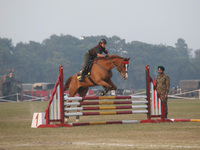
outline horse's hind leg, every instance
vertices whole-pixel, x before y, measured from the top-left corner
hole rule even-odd
[[[77,87],[75,86],[69,86],[69,97],[74,97],[76,95],[77,91]],[[68,123],[69,117],[68,115],[65,119],[65,123]],[[72,80],[73,84],[71,85],[77,85],[75,84],[74,84],[74,80]],[[68,101],[70,103],[73,101]],[[70,106],[67,106],[68,109]],[[68,110],[67,112],[69,112]]]
[[[81,87],[78,89],[78,93],[80,97],[82,97],[86,96],[86,95],[88,91],[88,87],[85,88]]]
[[[81,87],[78,89],[78,93],[80,97],[82,97],[86,96],[86,95],[88,91],[88,87],[86,88]],[[80,116],[76,116],[76,121],[74,122],[79,122]],[[81,107],[80,105],[79,107]],[[77,112],[79,112],[78,110]]]

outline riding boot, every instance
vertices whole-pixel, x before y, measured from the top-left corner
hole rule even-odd
[[[86,69],[82,69],[80,72],[80,76],[77,77],[80,82],[83,82],[85,74],[86,74]]]

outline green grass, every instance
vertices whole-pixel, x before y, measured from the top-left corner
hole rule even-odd
[[[44,112],[48,102],[29,102],[9,103],[0,103],[0,150],[35,150],[39,149],[57,150],[79,149],[83,150],[104,149],[114,150],[119,149],[193,149],[200,149],[200,122],[189,122],[167,123],[145,124],[138,123],[134,124],[99,125],[75,127],[69,128],[65,127],[61,128],[50,128],[34,129],[30,128],[33,115],[34,112]],[[172,99],[168,101],[169,113],[169,118],[184,119],[200,119],[200,100],[176,100]],[[131,115],[91,116],[85,117],[81,117],[81,121],[85,122],[90,121],[102,121],[130,119],[137,120],[145,119],[147,115],[141,115],[133,114]],[[74,117],[69,120],[74,121]]]

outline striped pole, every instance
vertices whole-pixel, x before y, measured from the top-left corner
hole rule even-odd
[[[73,111],[80,110],[78,111],[87,110],[105,110],[120,109],[143,109],[147,108],[147,105],[138,105],[132,106],[128,105],[130,106],[111,106],[97,107],[77,107],[69,108],[65,108],[65,111]]]
[[[200,119],[170,119],[171,121],[176,122],[200,122]]]
[[[110,121],[96,122],[89,122],[75,123],[69,123],[68,122],[67,127],[77,126],[92,125],[98,125],[113,124],[127,124],[134,123],[138,123],[138,120],[124,120],[120,121]]]
[[[138,96],[134,95],[132,96],[94,96],[80,97],[71,97],[65,96],[65,98],[64,99],[68,101],[73,101],[77,100],[79,101],[82,100],[80,101],[84,100],[82,101],[87,100],[99,100],[114,99],[127,99],[142,98],[146,98],[146,96],[144,95],[140,95],[142,96],[138,95]]]
[[[84,112],[70,113],[65,113],[66,118],[68,116],[82,116],[97,115],[113,115],[128,114],[139,114],[148,113],[148,111],[146,110],[136,110],[134,111],[116,111],[102,112]]]
[[[121,104],[146,104],[149,102],[147,101],[102,101],[100,102],[67,102],[66,101],[65,106],[76,106],[91,105],[111,105],[116,104],[114,105]]]

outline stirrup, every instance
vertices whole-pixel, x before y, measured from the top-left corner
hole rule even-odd
[[[78,81],[82,82],[83,81],[83,77],[81,76],[79,76],[77,77]]]
[[[84,78],[82,75],[78,75],[80,76],[77,76],[77,78],[79,82],[83,82]]]
[[[77,79],[81,82],[83,82],[85,76],[86,77],[87,76],[86,71],[86,69],[82,69],[78,74]]]

